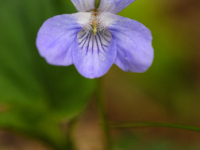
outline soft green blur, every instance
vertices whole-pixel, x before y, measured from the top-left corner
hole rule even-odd
[[[89,100],[92,90],[94,87],[94,81],[86,79],[80,75],[79,75],[74,66],[66,67],[61,67],[48,65],[43,58],[40,57],[35,45],[36,36],[39,28],[45,20],[52,16],[64,13],[71,13],[76,11],[72,4],[64,1],[50,0],[46,1],[40,0],[0,0],[0,15],[1,19],[0,32],[1,33],[0,40],[1,49],[0,54],[0,103],[2,107],[5,107],[5,111],[1,112],[0,119],[0,127],[12,130],[38,138],[48,143],[57,149],[62,149],[65,144],[65,139],[60,128],[61,121],[64,121],[83,111]]]
[[[76,11],[70,0],[0,0],[0,97],[0,128],[9,131],[36,139],[47,144],[57,150],[62,150],[66,148],[66,138],[63,132],[60,128],[61,124],[78,115],[85,110],[94,93],[95,87],[95,80],[86,79],[77,72],[74,66],[64,67],[54,66],[48,65],[44,59],[39,56],[35,43],[36,36],[40,27],[45,20],[56,15],[70,13],[75,13]],[[153,64],[147,72],[140,74],[128,72],[124,72],[114,65],[110,70],[103,78],[108,113],[110,121],[149,121],[175,123],[193,125],[200,127],[199,111],[200,105],[200,61],[199,63],[200,55],[198,51],[199,45],[195,31],[199,31],[195,23],[191,21],[189,17],[185,19],[182,15],[187,10],[187,5],[179,8],[179,1],[159,0],[138,0],[122,11],[119,15],[133,19],[142,23],[150,29],[154,38],[153,45],[155,52],[155,58]],[[200,146],[197,141],[200,140],[200,133],[185,131],[152,128],[150,129],[140,129],[116,131],[113,135],[116,150],[147,150],[145,149],[154,150],[199,150]],[[195,13],[191,16],[195,17]],[[200,5],[195,6],[200,8]]]

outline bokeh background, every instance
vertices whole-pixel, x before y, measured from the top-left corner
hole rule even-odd
[[[59,150],[70,149],[67,145],[68,133],[71,132],[70,123],[71,119],[78,116],[77,121],[76,130],[73,129],[73,140],[78,150],[102,150],[102,135],[98,117],[94,94],[96,85],[96,80],[89,80],[79,75],[74,66],[62,67],[48,65],[44,59],[40,57],[36,48],[35,43],[37,32],[40,27],[45,20],[56,15],[63,14],[75,13],[76,11],[70,0],[1,0],[0,3],[0,150]],[[147,72],[140,74],[124,72],[114,65],[102,79],[107,114],[110,122],[142,121],[155,122],[185,124],[200,127],[200,10],[200,0],[137,0],[118,14],[136,20],[146,25],[152,32],[154,38],[153,43],[155,54],[154,63]],[[177,129],[161,128],[156,128],[112,129],[112,136],[114,149],[121,150],[200,150],[200,132]]]

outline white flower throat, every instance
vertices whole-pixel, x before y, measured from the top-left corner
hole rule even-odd
[[[74,14],[73,14],[76,19],[78,24],[81,25],[82,29],[82,30],[78,32],[77,36],[80,52],[85,51],[86,55],[88,52],[97,53],[100,55],[97,55],[103,59],[100,60],[105,61],[105,55],[107,51],[112,39],[112,35],[111,34],[106,28],[113,20],[113,16],[111,17],[109,17],[111,13],[103,12],[98,11],[97,9],[94,9],[88,12],[81,12]]]
[[[94,9],[90,11],[89,10],[90,16],[88,24],[84,29],[86,32],[90,32],[92,30],[94,35],[96,35],[98,31],[101,31],[102,30],[101,26],[100,17],[101,12],[100,12],[96,9]]]
[[[94,54],[99,54],[96,56],[100,57],[97,59],[98,58],[94,59],[97,60],[100,58],[101,58],[101,61],[106,61],[106,53],[109,49],[109,45],[110,45],[112,40],[112,36],[110,32],[106,28],[110,26],[116,21],[116,17],[112,16],[114,15],[108,12],[103,12],[96,10],[98,9],[94,9],[88,12],[80,12],[72,15],[77,20],[77,22],[82,28],[82,30],[78,32],[77,36],[80,53],[83,51],[84,51],[86,55],[89,52],[91,52],[92,56]]]
[[[108,26],[110,26],[114,21],[115,23],[116,19],[111,13],[107,12],[100,12],[99,10],[95,9],[92,10],[88,12],[80,12],[72,15],[77,19],[77,23],[81,25],[83,30],[85,30],[86,33],[93,31],[93,34],[96,35],[98,31],[99,32],[104,32]]]

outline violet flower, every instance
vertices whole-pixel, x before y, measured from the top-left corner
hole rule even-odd
[[[87,78],[95,78],[103,76],[109,69],[113,63],[115,64],[124,71],[139,72],[145,72],[151,65],[153,60],[154,54],[152,46],[152,36],[150,30],[148,29],[142,24],[136,21],[116,15],[116,14],[136,0],[101,0],[98,10],[95,7],[95,0],[71,0],[79,12],[74,14],[66,14],[53,17],[44,22],[38,33],[36,44],[41,56],[45,58],[48,63],[54,65],[66,66],[74,64],[80,74]]]

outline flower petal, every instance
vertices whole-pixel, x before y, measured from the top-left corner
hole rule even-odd
[[[85,30],[83,30],[78,33],[77,39],[77,43],[73,45],[73,57],[74,63],[76,67],[80,74],[81,74],[87,78],[94,78],[102,76],[107,72],[112,65],[115,59],[117,53],[116,48],[116,44],[114,40],[113,42],[112,36],[107,30],[103,32],[98,31],[96,35],[91,31],[89,32],[85,32]]]
[[[93,9],[95,9],[95,0],[71,0],[75,7],[76,7],[77,11],[81,12],[85,12],[89,11]]]
[[[98,9],[101,11],[106,12],[110,12],[116,14],[118,13],[133,2],[136,0],[101,0],[100,5]]]
[[[72,55],[71,50],[72,52],[71,46],[72,44],[75,40],[77,36],[77,33],[81,30],[83,25],[79,18],[83,17],[90,16],[90,14],[82,13],[75,13],[77,14],[67,15],[61,15],[51,18],[44,22],[44,23],[40,29],[37,36],[36,43],[38,49],[41,56],[45,58],[47,62],[54,65],[58,65],[67,66],[72,64],[73,62]]]
[[[152,36],[150,30],[147,28],[142,24],[136,21],[109,13],[107,13],[107,18],[115,18],[116,21],[111,24],[108,25],[107,28],[111,33],[113,37],[113,38],[116,42],[117,46],[117,55],[116,59],[114,63],[118,66],[123,70],[126,71],[139,72],[143,72],[147,70],[151,65],[153,61],[154,53],[152,45]]]

